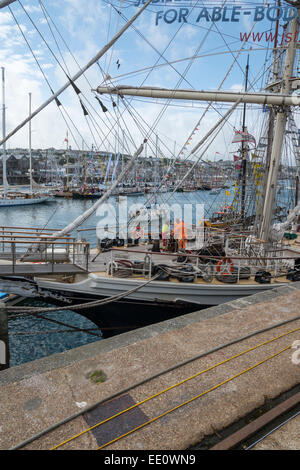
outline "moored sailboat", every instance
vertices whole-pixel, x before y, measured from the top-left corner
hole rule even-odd
[[[38,194],[34,194],[33,191],[32,160],[31,155],[31,119],[29,122],[29,157],[30,165],[29,169],[30,183],[30,192],[27,194],[15,192],[8,192],[8,185],[6,167],[6,142],[3,143],[3,153],[2,157],[3,171],[3,194],[0,193],[0,207],[12,207],[26,205],[38,204],[48,202],[53,202],[53,198],[45,195]],[[2,125],[3,139],[5,139],[6,133],[6,117],[5,94],[5,70],[2,66],[2,95],[3,99],[2,114]],[[31,114],[31,94],[29,94],[29,114]]]

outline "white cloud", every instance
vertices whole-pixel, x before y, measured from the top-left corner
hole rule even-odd
[[[7,133],[19,124],[28,114],[28,92],[32,93],[33,109],[37,108],[50,96],[50,92],[34,60],[17,28],[8,12],[2,11],[0,15],[0,37],[2,46],[0,50],[0,63],[6,67],[7,105]],[[109,26],[109,9],[106,4],[100,0],[64,0],[63,5],[61,1],[53,0],[44,4],[62,35],[70,47],[80,65],[84,66],[125,23],[114,11]],[[159,56],[149,45],[130,28],[115,45],[100,61],[102,67],[107,71],[110,61],[109,74],[114,75],[124,73],[154,64]],[[176,140],[178,148],[183,145],[202,114],[203,109],[179,108],[186,103],[175,102],[178,106],[170,106],[154,129],[152,139],[157,132],[172,151]],[[91,85],[82,77],[76,81],[78,87],[98,111],[100,117],[93,113],[95,119],[99,125],[98,131],[91,127],[98,144],[111,127],[110,122],[115,126],[106,144],[101,147],[114,149],[116,132],[115,113],[109,97],[105,96],[101,98],[110,111],[110,116],[102,112],[90,89],[100,84],[103,75],[96,64],[86,73]],[[54,102],[33,120],[33,146],[38,148],[62,145],[67,128]],[[232,59],[214,57],[195,61],[189,72],[187,77],[196,88],[216,89],[226,72],[228,66]],[[24,15],[19,17],[22,29],[28,38],[55,92],[67,81],[64,74]],[[184,25],[164,56],[169,60],[192,56],[200,43],[205,31],[190,25]],[[134,107],[141,115],[134,121],[129,113],[124,114],[125,123],[137,147],[144,137],[140,134],[139,126],[147,127],[143,118],[151,128],[163,107],[152,102],[146,103],[134,101]],[[163,23],[156,27],[151,11],[139,18],[135,25],[161,53],[164,49],[179,25],[172,27]],[[78,99],[70,86],[59,98],[86,142],[91,146],[93,140],[85,119]],[[178,74],[168,66],[152,71],[146,83],[153,86],[174,87],[180,78]],[[36,7],[36,2],[27,0],[26,8],[51,45],[57,57],[61,59],[42,13]],[[228,125],[224,131],[216,139],[209,152],[210,155],[225,148],[224,133],[228,144],[232,134],[232,126]],[[203,121],[200,131],[194,138],[197,142],[219,118],[219,114],[211,110]],[[78,67],[56,32],[62,54],[72,76],[78,71]],[[9,146],[27,146],[28,138],[28,131],[27,127],[7,142]],[[239,75],[232,73],[224,86],[234,91],[240,91],[242,78],[239,70]],[[132,78],[125,79],[121,82],[139,86],[147,74]],[[205,49],[215,47],[215,34],[205,45]],[[182,74],[189,62],[174,65]],[[136,11],[136,7],[124,11],[128,18]],[[78,142],[81,148],[81,137],[70,123]],[[127,133],[124,122],[120,119],[121,128]],[[188,88],[187,82],[182,81],[181,88]],[[75,143],[70,135],[70,143],[75,149]],[[205,107],[205,103],[198,103],[194,106]],[[120,70],[116,64],[118,58],[121,64]],[[235,126],[236,122],[233,117],[230,123]],[[221,105],[216,106],[223,113]]]

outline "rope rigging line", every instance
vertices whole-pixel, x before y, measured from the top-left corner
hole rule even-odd
[[[175,90],[177,90],[181,84],[183,80],[183,76],[184,78],[188,72],[193,64],[195,59],[191,59],[185,69],[180,80],[179,80],[174,88],[174,93],[175,95]],[[195,54],[193,55],[197,55],[205,42],[209,34],[212,29],[215,22],[212,22],[210,27],[204,36],[196,50]],[[165,104],[165,105],[161,111],[158,115],[151,127],[152,129],[156,127],[162,116],[167,108],[167,104]],[[222,4],[221,9],[226,4],[227,0],[224,0]],[[172,95],[167,101],[167,103],[171,102],[172,98]],[[193,10],[192,8],[189,14],[190,15]],[[179,29],[180,30],[183,25],[183,22]],[[195,4],[198,4],[198,0],[197,3]]]
[[[27,11],[23,6],[23,10],[24,10],[31,23],[35,28],[39,35],[40,36],[57,63],[67,78],[70,79],[69,75],[66,72],[64,68],[51,48],[40,31],[37,27]],[[64,64],[68,71],[67,66],[55,37],[52,29],[42,5],[40,1],[40,6],[46,21],[59,52],[63,60]],[[86,119],[86,111],[79,96],[80,93],[84,97],[81,91],[72,83],[73,87],[83,110],[84,115]],[[82,140],[88,148],[89,147],[85,140],[78,129],[73,122],[68,114],[65,109],[66,113],[80,136]],[[90,132],[95,143],[95,139],[90,126],[88,125]],[[80,147],[76,141],[73,134],[72,136],[76,143],[78,150]],[[52,89],[49,84],[51,93],[54,93]]]
[[[244,41],[236,56],[231,64],[227,72],[221,82],[217,90],[221,90],[222,87],[232,70],[236,62],[238,64],[238,58],[240,55],[245,45],[246,41],[244,39]],[[209,103],[206,108],[204,112],[201,116],[195,127],[199,127],[208,110],[212,107],[213,107],[212,103]],[[256,24],[255,22],[250,31],[251,32]],[[178,157],[183,150],[183,147],[177,157],[178,159]],[[227,44],[222,35],[222,39],[225,41],[226,46]],[[191,136],[192,135],[188,136],[191,137]],[[244,70],[243,73],[244,75]]]
[[[96,147],[98,147],[96,142],[95,137],[88,122],[86,115],[86,113],[84,112],[86,120],[88,126]],[[63,71],[63,68],[59,61],[51,49],[48,45],[44,38],[43,39],[44,41],[50,51],[55,58],[57,62],[60,66]],[[82,140],[86,145],[88,147],[84,139],[76,127],[68,114],[67,114],[77,131],[81,136]],[[76,143],[78,148],[80,148],[71,130],[70,131]],[[36,59],[37,62],[39,67],[42,72],[45,79],[46,79],[45,75],[42,70],[40,65]],[[58,45],[56,40],[55,39],[52,29],[50,28],[50,30],[55,41],[57,45]],[[49,80],[46,80],[50,89],[50,90],[53,94],[53,91],[48,81]],[[29,16],[27,12],[26,13],[27,15],[30,19],[33,25],[33,22]],[[39,33],[40,36],[42,36],[38,29],[36,28]],[[83,107],[83,106],[80,99],[79,98],[81,106]],[[49,28],[50,26],[48,21],[47,21]],[[26,41],[28,45],[29,47],[29,45],[28,41]],[[26,39],[23,34],[24,39],[26,40]],[[42,7],[40,3],[41,9]],[[45,16],[45,12],[43,12],[44,14]],[[30,48],[32,52],[33,52],[31,48]]]
[[[147,0],[146,2],[137,12],[126,25],[124,25],[118,33],[83,67],[66,83],[57,91],[53,94],[38,108],[34,111],[24,120],[0,141],[0,146],[7,141],[28,123],[32,119],[37,115],[53,101],[57,99],[60,94],[67,89],[70,85],[75,86],[75,81],[80,77],[106,53],[110,48],[125,32],[130,26],[143,12],[147,8],[151,1],[152,0]]]
[[[155,194],[152,194],[146,202],[146,204],[151,202],[151,201],[155,196]],[[160,189],[164,183],[164,179],[160,184],[158,188],[156,189]],[[184,160],[180,160],[183,161],[187,161],[189,157],[189,156]],[[142,119],[144,121],[142,117],[142,116],[139,115],[140,119]],[[219,115],[220,113],[222,120],[223,118],[223,117],[219,111]],[[176,187],[178,188],[180,185],[180,184]],[[183,178],[187,177],[186,176],[186,173],[185,176]],[[189,173],[191,172],[188,169]],[[174,163],[172,164],[175,164],[175,160]],[[193,169],[195,166],[194,164]],[[173,193],[174,195],[174,190]],[[203,154],[202,155],[203,157]],[[199,159],[198,160],[199,162]]]
[[[39,0],[39,4],[49,29],[53,38],[59,53],[62,61],[63,61],[65,67],[68,72],[69,77],[70,76],[70,72],[66,62],[64,58],[58,43],[52,29],[47,16],[41,0]]]
[[[240,48],[240,49],[224,51],[207,54],[203,54],[195,56],[195,55],[180,59],[169,61],[163,57],[166,62],[167,63],[154,65],[150,67],[147,67],[130,72],[125,73],[120,75],[116,75],[115,77],[110,77],[110,81],[114,84],[112,85],[116,86],[113,82],[135,74],[140,74],[146,72],[150,70],[154,70],[159,68],[164,67],[183,62],[193,59],[198,59],[228,54],[237,53],[249,53],[249,50]],[[256,51],[260,51],[264,50],[269,51],[269,46],[268,48],[258,49],[252,48],[250,52]],[[219,46],[211,50],[216,50],[224,46]],[[100,85],[101,85],[107,81],[105,79]]]
[[[109,61],[107,67],[107,73],[108,73],[112,59],[113,54],[114,50],[114,46],[113,46],[110,51],[110,56]],[[117,31],[119,26],[120,20],[120,19],[121,18],[117,17],[117,22],[116,26],[115,31]],[[123,0],[120,0],[119,7],[121,10],[121,7]]]
[[[76,58],[67,44],[52,18],[44,5],[41,0],[39,0],[40,5],[43,11],[45,18],[47,14],[57,33],[66,47],[69,53],[80,71],[81,68]],[[101,142],[97,147],[104,146],[108,153],[108,149],[105,143],[106,137],[101,127],[92,115],[91,111],[88,112],[89,116],[92,122],[92,124]],[[86,100],[85,107],[88,103],[92,110],[106,127],[109,128],[106,122],[98,112],[96,109],[88,99],[85,94],[81,90],[82,98]],[[60,55],[63,56],[63,55],[59,47],[52,29],[49,24],[50,30],[60,52]],[[92,88],[92,85],[89,80],[85,73],[82,74],[90,88]],[[116,124],[111,124],[109,118],[108,120],[113,127]],[[100,133],[104,135],[104,137],[100,137]],[[86,143],[85,141],[86,146],[88,147]]]
[[[165,65],[169,65],[188,85],[192,87],[193,85],[173,66],[172,62],[170,62],[164,57],[163,53],[160,53],[156,47],[148,40],[144,34],[139,31],[140,30],[133,25],[131,27],[148,45],[159,55],[159,59],[163,59],[166,63]],[[113,7],[118,13],[125,21],[128,21],[128,18],[120,11],[118,11],[113,5]],[[151,72],[155,69],[154,68],[159,66],[158,64],[157,66],[153,66],[148,68]],[[194,56],[190,58],[188,59],[191,60]],[[110,81],[112,82],[112,80],[110,77]]]
[[[92,135],[94,134],[92,132],[91,129],[90,130]],[[51,29],[52,34],[53,36],[53,33]],[[93,135],[94,140],[95,142],[95,139]],[[40,1],[40,3],[41,3],[41,2]],[[48,22],[48,24],[49,24],[49,23]],[[54,37],[54,39],[55,39],[55,38]],[[57,42],[56,43],[57,45]],[[62,55],[62,54],[61,53],[61,55]]]
[[[163,109],[164,110],[161,110],[155,121],[152,125],[150,129],[153,132],[164,112],[167,107],[167,103]],[[183,23],[178,27],[178,28],[174,35],[171,38],[164,50],[160,56],[164,54],[171,44],[180,30],[182,29]],[[142,82],[140,86],[141,88],[145,82],[148,78],[151,72],[150,70],[149,72]],[[156,60],[155,64],[157,64],[160,59],[160,57]],[[188,65],[186,69],[186,74],[189,69]],[[198,4],[199,0],[196,2],[196,6]],[[129,101],[129,105],[131,103],[132,99]],[[224,0],[224,4],[225,4],[227,0]],[[190,13],[193,11],[194,7],[193,7]],[[166,102],[170,102],[170,98],[169,100]],[[183,79],[178,83],[180,84],[182,80]]]
[[[107,31],[107,37],[106,42],[108,42],[109,38],[110,31],[112,19],[112,6],[113,5],[109,4],[110,5],[109,14],[109,19]],[[106,54],[105,58],[104,67],[106,70],[107,58],[108,57]]]
[[[24,33],[16,17],[10,7],[8,7],[13,18],[19,30],[29,49],[39,69],[42,74],[44,79],[48,86],[52,94],[54,93],[50,83],[38,59]],[[80,132],[70,117],[67,111],[61,102],[57,98],[56,100],[56,104],[65,123],[78,149],[81,149],[62,111],[63,108],[63,110],[70,120],[72,124],[80,136],[83,138],[80,133]]]

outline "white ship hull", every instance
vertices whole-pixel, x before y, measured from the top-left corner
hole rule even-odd
[[[48,202],[52,201],[52,198],[47,197],[44,197],[40,198],[30,198],[26,199],[26,198],[6,199],[0,199],[0,207],[8,207],[19,206],[37,204]]]
[[[202,284],[165,281],[152,281],[151,283],[130,295],[125,298],[128,300],[136,300],[142,302],[160,302],[173,304],[179,302],[183,302],[207,306],[208,305],[217,305],[261,292],[267,290],[286,285],[285,283],[260,284],[255,282],[247,284],[208,284],[210,283]],[[67,297],[73,294],[92,295],[100,298],[118,295],[136,287],[141,284],[145,283],[145,279],[114,278],[104,275],[99,275],[91,273],[85,280],[68,284],[62,283],[40,278],[35,279],[39,287],[45,289],[62,293]]]

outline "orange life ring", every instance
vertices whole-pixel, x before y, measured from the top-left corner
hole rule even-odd
[[[216,271],[222,275],[227,275],[232,274],[234,267],[234,266],[230,258],[223,258],[222,260],[217,263]]]

